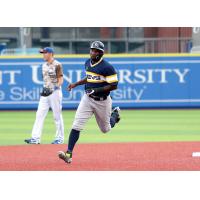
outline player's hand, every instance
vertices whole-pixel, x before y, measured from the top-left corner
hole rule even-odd
[[[67,88],[68,91],[72,91],[70,90],[76,87],[76,85],[72,83],[73,84],[69,84]]]
[[[94,88],[86,89],[85,92],[88,96],[91,95],[98,95],[99,93],[103,93],[104,91],[104,87],[99,87],[101,88]]]
[[[95,90],[93,89],[89,89],[85,90],[85,91],[88,96],[95,93]]]

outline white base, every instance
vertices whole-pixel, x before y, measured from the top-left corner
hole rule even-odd
[[[200,152],[193,152],[192,155],[192,157],[200,157]]]

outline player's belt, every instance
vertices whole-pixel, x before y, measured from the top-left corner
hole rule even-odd
[[[97,101],[103,101],[107,99],[107,96],[100,97],[92,95],[89,95],[89,97],[90,97]]]

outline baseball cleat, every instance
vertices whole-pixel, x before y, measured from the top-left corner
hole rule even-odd
[[[111,113],[112,117],[114,114],[116,117],[116,123],[118,123],[119,122],[121,118],[119,112],[120,112],[120,108],[119,107],[115,107],[112,111],[112,115]]]
[[[55,140],[50,144],[63,144],[65,142],[62,140],[57,139]]]
[[[25,139],[24,142],[26,142],[28,144],[40,144],[40,141],[37,139],[32,138],[28,139]]]
[[[70,164],[72,161],[72,153],[65,152],[61,151],[58,152],[58,157],[63,160],[67,163]]]

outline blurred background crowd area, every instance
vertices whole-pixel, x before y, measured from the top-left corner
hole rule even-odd
[[[200,27],[0,27],[0,55],[38,54],[38,49],[47,46],[54,47],[56,54],[89,54],[89,46],[92,41],[97,40],[101,40],[105,45],[105,53],[147,53],[179,53],[200,52]]]

